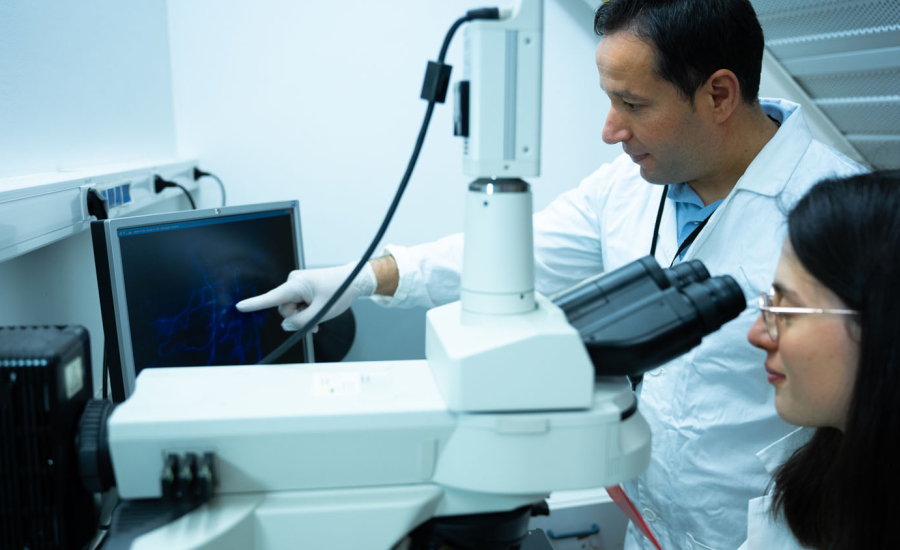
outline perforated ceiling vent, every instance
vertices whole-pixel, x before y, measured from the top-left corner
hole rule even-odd
[[[762,25],[769,50],[867,161],[876,169],[900,169],[900,0],[751,0]]]

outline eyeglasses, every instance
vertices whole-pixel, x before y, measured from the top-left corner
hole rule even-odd
[[[825,314],[848,315],[858,315],[859,311],[847,309],[831,309],[817,308],[795,307],[788,307],[772,306],[775,293],[775,289],[771,288],[768,293],[764,292],[760,294],[758,301],[759,309],[761,310],[763,321],[769,335],[774,341],[778,341],[778,333],[777,320],[778,314]]]

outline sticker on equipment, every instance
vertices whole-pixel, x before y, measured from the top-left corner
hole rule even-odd
[[[70,399],[82,389],[84,384],[84,368],[82,358],[79,356],[71,361],[63,368],[64,374],[66,393],[66,398]]]
[[[361,385],[361,376],[359,372],[348,372],[344,373],[317,373],[313,375],[312,386],[312,396],[339,396],[356,395],[360,393]]]

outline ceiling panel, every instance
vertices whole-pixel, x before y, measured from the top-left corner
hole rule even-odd
[[[816,105],[873,168],[900,169],[900,0],[751,0],[756,10],[765,35],[766,47]]]

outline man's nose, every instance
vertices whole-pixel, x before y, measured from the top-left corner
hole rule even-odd
[[[614,109],[610,108],[602,132],[602,138],[605,143],[610,144],[614,144],[626,141],[631,138],[631,132],[620,116]]]

